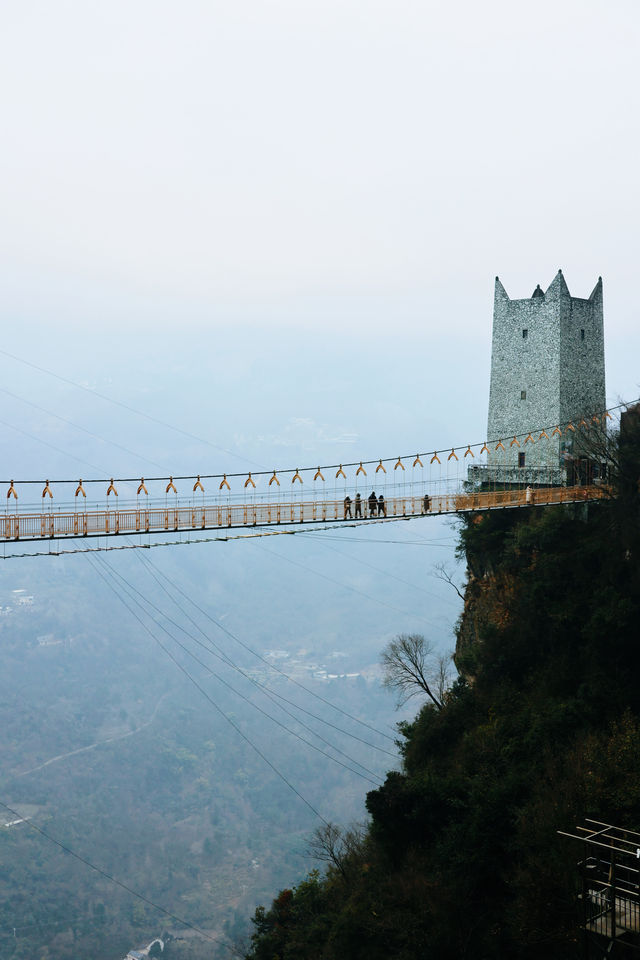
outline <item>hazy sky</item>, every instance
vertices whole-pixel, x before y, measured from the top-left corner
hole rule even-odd
[[[5,480],[181,474],[305,466],[408,454],[485,440],[494,277],[498,273],[511,297],[528,297],[562,268],[572,294],[585,298],[603,276],[608,397],[640,396],[640,325],[638,321],[639,144],[638,119],[640,6],[636,0],[440,0],[39,0],[0,5],[0,503],[7,505]],[[454,565],[455,532],[439,518],[343,532],[343,542],[292,537],[255,541],[153,551],[159,562],[246,641],[273,646],[363,650],[361,666],[375,662],[385,642],[399,632],[424,632],[445,650],[461,603],[448,585],[431,575],[437,561]],[[1,589],[59,584],[61,603],[73,604],[75,576],[87,576],[86,557],[13,561],[1,566]],[[118,554],[118,568],[139,579],[137,558]],[[157,418],[153,423],[97,396],[96,391]],[[112,630],[128,613],[115,606]]]
[[[529,296],[539,281],[545,289],[561,266],[573,295],[588,296],[600,274],[604,277],[609,397],[640,394],[639,334],[637,321],[638,149],[638,5],[630,0],[456,3],[361,0],[299,0],[48,2],[23,1],[3,8],[0,36],[0,292],[5,350],[154,411],[166,419],[191,416],[199,434],[270,466],[278,444],[313,423],[292,457],[308,452],[310,463],[329,452],[327,439],[350,437],[359,456],[394,454],[379,443],[431,447],[431,430],[460,442],[481,440],[486,426],[493,277],[499,273],[511,297]],[[121,411],[108,410],[5,358],[3,384],[71,419],[82,417],[120,440],[133,426]],[[151,460],[171,461],[179,439],[165,437],[162,452],[144,433],[136,448]],[[43,417],[5,396],[4,418],[38,427]]]
[[[185,0],[169,3],[156,0],[22,0],[3,4],[0,22],[0,479],[203,473],[293,467],[408,454],[485,439],[494,276],[498,273],[511,297],[527,297],[562,268],[573,295],[586,297],[603,275],[608,397],[640,395],[638,303],[638,0],[431,3],[402,0]],[[247,617],[257,602],[267,633],[293,646],[291,606],[308,605],[308,647],[326,644],[327,622],[316,610],[335,616],[339,646],[358,638],[372,663],[394,632],[423,630],[441,646],[450,646],[458,601],[449,586],[429,575],[439,560],[453,564],[455,533],[438,518],[386,527],[349,532],[338,557],[328,539],[279,538],[267,554],[258,541],[157,551],[167,569],[180,571],[202,599],[212,581],[225,585],[225,613],[246,639],[258,637]],[[66,591],[85,557],[56,568],[57,561],[12,561],[3,568],[3,588],[29,585],[28,577],[59,576]],[[72,380],[191,433],[188,437],[74,386]],[[120,555],[120,567],[135,574],[136,564]]]

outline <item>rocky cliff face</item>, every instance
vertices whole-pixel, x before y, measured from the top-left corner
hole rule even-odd
[[[513,577],[504,571],[496,568],[496,555],[489,550],[474,551],[471,547],[471,537],[467,535],[467,583],[464,595],[464,606],[456,628],[456,644],[454,660],[458,673],[469,682],[473,682],[475,655],[482,636],[487,628],[504,629],[509,622],[513,597],[516,587]],[[478,515],[468,520],[468,529],[477,532],[481,524],[487,521],[488,515]]]
[[[576,863],[582,853],[557,836],[586,817],[640,831],[640,643],[640,564],[640,518],[637,464],[631,464],[626,492],[586,510],[558,507],[496,511],[462,521],[460,551],[469,566],[465,602],[457,632],[456,661],[461,674],[440,710],[426,703],[412,722],[400,724],[402,768],[390,771],[384,784],[366,795],[371,825],[353,844],[344,833],[324,878],[315,874],[293,891],[284,891],[268,911],[257,911],[250,960],[384,960],[390,957],[414,960],[567,960],[582,957]],[[329,824],[324,839],[341,837]]]

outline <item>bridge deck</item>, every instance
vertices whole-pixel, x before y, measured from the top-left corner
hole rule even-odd
[[[347,518],[355,521],[378,518],[378,513],[368,517],[368,503],[362,499],[362,516],[355,515],[355,501],[351,505],[351,516],[345,518],[344,500],[321,500],[307,501],[197,504],[193,501],[171,505],[67,510],[51,506],[46,509],[8,513],[0,517],[0,539],[7,541],[28,541],[141,534],[163,534],[171,532],[333,523]],[[432,515],[442,515],[518,507],[597,500],[607,496],[606,487],[592,485],[538,488],[534,491],[522,489],[497,490],[432,496],[425,511],[424,497],[415,495],[390,497],[385,504],[384,518],[395,519]]]

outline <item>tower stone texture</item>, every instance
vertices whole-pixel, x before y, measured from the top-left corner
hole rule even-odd
[[[488,431],[490,453],[487,464],[499,465],[495,447],[499,440],[504,440],[506,451],[499,454],[503,466],[523,469],[535,483],[535,471],[552,463],[561,468],[564,458],[572,454],[576,442],[572,432],[552,435],[554,426],[590,419],[606,409],[602,283],[601,277],[588,299],[572,298],[561,270],[544,293],[538,284],[531,298],[511,300],[497,276],[495,283]],[[549,442],[510,444],[512,437],[547,428]]]

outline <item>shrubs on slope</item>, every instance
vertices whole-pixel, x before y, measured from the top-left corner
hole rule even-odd
[[[640,829],[640,516],[635,456],[623,459],[618,498],[598,504],[485,514],[463,523],[460,541],[470,574],[460,625],[457,660],[460,676],[441,710],[426,704],[412,723],[401,725],[403,771],[390,773],[384,785],[366,796],[371,820],[369,831],[349,853],[345,872],[331,865],[323,878],[314,873],[296,889],[282,892],[268,911],[257,911],[250,960],[414,960],[426,958],[565,958],[580,956],[575,863],[581,853],[555,833],[588,817]]]

